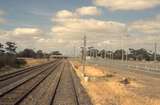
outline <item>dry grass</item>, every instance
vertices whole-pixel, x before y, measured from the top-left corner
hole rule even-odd
[[[107,74],[106,71],[98,69],[98,68],[91,66],[86,66],[85,74],[91,76],[105,76]],[[79,62],[75,62],[75,68],[80,70],[84,69],[83,68]]]
[[[29,58],[25,58],[26,62],[27,62],[27,66],[31,66],[44,63],[48,61],[45,59],[35,59]]]
[[[76,71],[78,75],[81,79],[81,82],[83,86],[84,86],[88,93],[91,98],[92,101],[94,105],[160,105],[160,99],[152,99],[148,97],[144,97],[140,96],[133,92],[128,89],[129,88],[134,88],[136,89],[145,87],[143,85],[136,82],[136,80],[129,78],[130,83],[128,84],[127,85],[120,82],[122,79],[123,78],[119,75],[112,74],[114,75],[114,77],[110,77],[108,81],[101,81],[95,82],[97,81],[92,81],[86,82],[82,76],[82,72],[80,64],[78,62],[74,62],[74,65],[76,65]],[[102,76],[107,74],[108,73],[100,69],[98,69],[94,67],[87,66],[86,69],[87,76],[88,75],[96,75]]]
[[[100,70],[94,67],[88,66],[86,66],[85,74],[91,76],[105,76],[106,74],[106,72]],[[82,70],[82,66],[78,69]]]

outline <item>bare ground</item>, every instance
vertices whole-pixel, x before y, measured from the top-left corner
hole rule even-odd
[[[89,81],[86,82],[83,76],[82,75],[82,68],[79,62],[75,62],[74,60],[73,65],[74,63],[75,67],[76,72],[81,79],[81,82],[87,91],[94,105],[160,105],[160,78],[156,78],[150,77],[140,74],[135,73],[133,72],[129,72],[118,70],[111,68],[102,67],[93,65],[87,66],[86,69],[85,73],[89,76],[102,76],[106,75],[106,76],[108,78],[104,80]],[[123,82],[127,79],[128,83]],[[110,75],[111,76],[107,76],[108,75]]]

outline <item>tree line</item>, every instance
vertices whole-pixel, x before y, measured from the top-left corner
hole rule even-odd
[[[41,50],[39,50],[35,51],[34,49],[26,48],[24,50],[17,52],[17,48],[18,48],[16,43],[14,42],[7,42],[4,44],[0,43],[0,68],[5,66],[8,65],[6,66],[18,67],[22,65],[25,65],[26,63],[24,59],[18,59],[21,58],[48,58],[49,60],[50,55],[63,55],[58,51],[53,51],[50,53],[46,53]]]
[[[99,50],[93,47],[88,47],[87,54],[89,56],[96,57],[96,56],[104,58],[106,57],[107,58],[120,60],[123,57],[124,60],[128,59],[126,60],[137,60],[141,61],[143,60],[147,61],[151,61],[155,60],[155,52],[149,51],[143,48],[137,49],[129,48],[129,51],[126,52],[124,49],[118,49],[114,51],[106,50],[105,49]],[[156,54],[156,60],[159,61],[160,61],[160,54]]]
[[[50,53],[43,52],[43,50],[33,51],[35,50],[27,48],[25,49],[22,51],[21,51],[18,53],[17,54],[18,57],[33,58],[48,58],[52,55],[61,55],[63,54],[58,51],[53,51]]]
[[[6,42],[5,45],[1,43],[0,44],[0,68],[4,66],[7,66],[18,67],[25,64],[26,62],[23,60],[17,59],[16,54],[16,50],[17,48],[16,43],[12,42]]]

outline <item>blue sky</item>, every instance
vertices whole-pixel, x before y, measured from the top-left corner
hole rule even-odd
[[[0,0],[0,9],[1,9],[6,12],[6,16],[5,17],[9,22],[10,20],[9,24],[6,24],[0,27],[8,29],[10,29],[14,28],[18,26],[26,26],[30,25],[42,27],[42,26],[47,27],[51,26],[51,21],[50,23],[51,17],[51,16],[55,14],[58,10],[69,9],[67,10],[72,10],[72,9],[86,5],[90,5],[91,3],[86,1],[88,1],[88,0],[85,1],[81,0],[69,0],[68,2],[65,0],[26,0]]]
[[[160,0],[115,0],[117,1],[109,0],[0,0],[0,42],[9,41],[14,41],[18,43],[22,43],[20,48],[30,47],[39,49],[43,49],[49,51],[55,49],[61,49],[63,48],[63,52],[65,52],[64,50],[70,48],[73,43],[78,46],[81,46],[79,41],[83,37],[82,33],[86,33],[89,41],[88,44],[91,46],[95,46],[101,48],[107,43],[114,48],[119,48],[120,39],[121,35],[128,34],[135,38],[135,41],[127,40],[130,41],[130,46],[135,47],[141,44],[142,47],[150,48],[147,46],[149,43],[151,48],[152,43],[156,35],[156,40],[160,38]],[[128,29],[127,33],[123,31]]]
[[[51,21],[51,16],[53,16],[57,11],[65,9],[66,10],[73,10],[77,8],[79,8],[83,6],[92,6],[94,5],[91,0],[47,0],[4,0],[0,0],[0,9],[6,12],[5,18],[9,21],[8,23],[0,26],[0,28],[9,29],[11,29],[17,27],[37,26],[40,27],[47,29],[53,24],[49,21]],[[110,11],[107,9],[103,7],[99,7],[102,11],[102,15],[95,18],[97,18],[103,20],[111,20],[123,22],[129,22],[141,19],[148,18],[152,17],[160,13],[160,6],[153,8],[144,10],[136,11]]]

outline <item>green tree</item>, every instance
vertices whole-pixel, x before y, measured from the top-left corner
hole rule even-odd
[[[131,58],[135,60],[147,60],[148,61],[153,60],[153,55],[145,49],[144,48],[138,49],[137,50],[133,49],[130,48],[129,51],[130,51],[129,58]]]
[[[90,56],[92,56],[92,51],[91,50],[95,47],[88,47],[87,55]]]
[[[105,56],[106,52],[105,54],[106,51],[104,49],[99,52],[99,56],[102,56],[100,57],[105,58],[106,54]]]
[[[122,59],[122,50],[124,55],[125,55],[125,52],[126,54],[125,50],[121,49],[119,49],[115,51],[114,54],[114,58],[117,59]],[[124,57],[125,57],[126,56],[124,56]]]
[[[5,49],[9,52],[7,53],[15,54],[16,53],[16,49],[17,49],[16,43],[12,42],[6,42],[6,48]]]
[[[98,56],[99,50],[95,48],[91,50],[92,52],[93,57],[94,57]]]
[[[1,42],[0,45],[0,53],[4,53],[4,49],[3,48],[4,46]]]
[[[29,49],[27,48],[25,49],[18,54],[19,57],[23,57],[34,58],[36,57],[36,54],[34,50],[33,49]]]
[[[38,50],[36,54],[37,56],[37,58],[43,58],[44,54],[42,50]]]
[[[58,51],[54,51],[50,54],[55,55],[61,55],[63,54]]]
[[[1,43],[0,44],[0,48],[3,48],[4,45]]]

